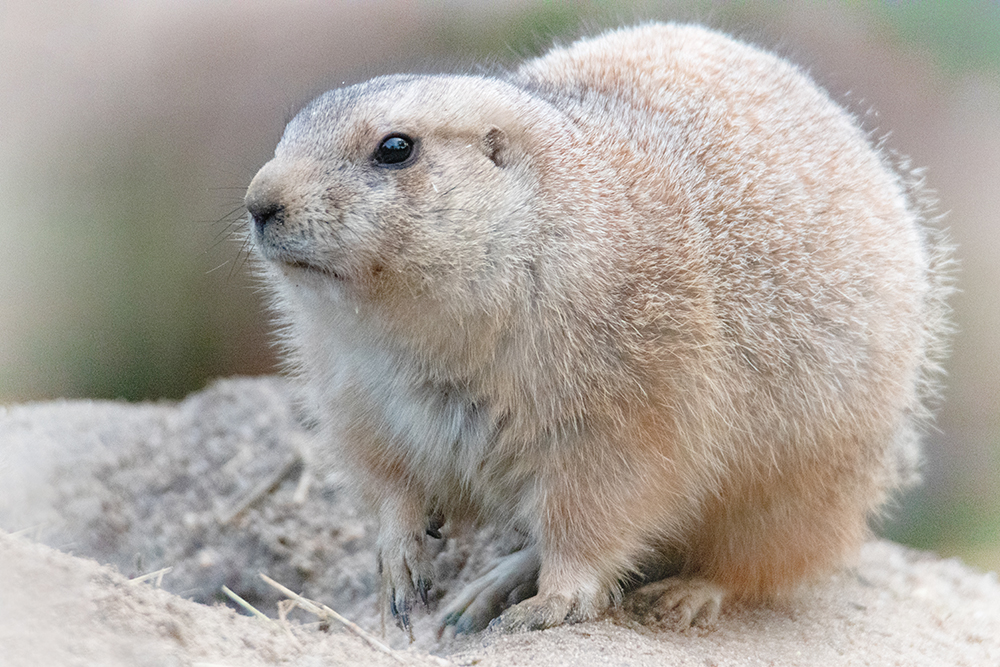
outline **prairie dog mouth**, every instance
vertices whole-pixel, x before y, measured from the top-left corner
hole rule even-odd
[[[296,260],[276,258],[269,260],[279,265],[283,271],[306,272],[304,273],[320,274],[339,281],[347,280],[344,275],[328,268],[307,262],[303,260]]]

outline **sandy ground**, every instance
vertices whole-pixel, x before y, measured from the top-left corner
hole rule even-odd
[[[856,565],[800,592],[794,599],[768,607],[729,609],[714,631],[681,633],[643,625],[619,612],[595,622],[512,636],[485,633],[467,638],[437,637],[435,611],[493,558],[514,546],[490,531],[436,541],[436,579],[429,610],[415,612],[414,643],[391,625],[382,633],[376,598],[372,526],[355,510],[334,479],[308,482],[309,420],[292,407],[290,386],[278,378],[223,380],[179,403],[56,402],[0,408],[0,531],[0,633],[0,665],[437,665],[786,665],[1000,665],[1000,587],[996,576],[880,541],[866,545]],[[263,582],[260,572],[346,616],[391,648],[383,651],[335,621],[322,621],[300,608],[286,612],[283,595]],[[223,585],[274,620],[248,617],[225,597]]]

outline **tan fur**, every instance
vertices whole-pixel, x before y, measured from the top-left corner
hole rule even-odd
[[[386,77],[325,94],[301,111],[246,193],[256,249],[286,325],[285,336],[296,368],[321,403],[327,464],[343,470],[380,521],[380,561],[388,596],[404,625],[412,598],[428,586],[431,571],[424,545],[428,517],[440,513],[450,523],[469,516],[524,532],[533,552],[502,567],[487,593],[501,599],[538,566],[538,595],[506,611],[501,627],[541,627],[598,614],[616,597],[622,577],[665,559],[681,559],[681,578],[662,599],[686,608],[685,622],[726,595],[749,599],[770,598],[845,561],[866,535],[866,521],[911,470],[946,330],[946,248],[926,226],[927,204],[914,178],[898,173],[849,116],[788,62],[692,25],[647,25],[558,48],[505,76]],[[497,610],[477,591],[446,609],[445,623],[479,629]],[[375,148],[393,132],[416,141],[416,157],[401,167],[374,164]]]

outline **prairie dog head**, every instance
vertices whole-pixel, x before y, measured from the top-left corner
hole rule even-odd
[[[252,219],[252,236],[258,251],[273,271],[294,282],[354,300],[392,302],[402,299],[426,309],[430,300],[438,308],[495,307],[511,289],[537,238],[538,219],[547,217],[538,206],[545,154],[570,142],[570,131],[555,110],[514,87],[493,79],[454,76],[389,76],[324,94],[308,105],[289,123],[273,157],[255,176],[244,199]]]

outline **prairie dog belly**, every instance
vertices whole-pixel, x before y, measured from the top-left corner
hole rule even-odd
[[[432,574],[424,542],[437,523],[473,518],[522,531],[529,543],[446,604],[441,622],[462,632],[481,629],[530,587],[537,594],[506,609],[496,622],[503,629],[539,628],[594,617],[621,598],[623,581],[668,563],[680,573],[634,595],[685,625],[712,622],[724,599],[764,600],[782,595],[848,560],[867,533],[867,520],[912,473],[948,333],[949,246],[932,227],[932,208],[917,176],[893,162],[844,111],[795,67],[776,57],[701,27],[651,24],[579,41],[497,76],[390,76],[326,93],[300,111],[247,191],[251,236],[264,279],[273,291],[291,366],[318,399],[324,439],[322,460],[341,470],[379,522],[379,562],[387,607],[405,628],[413,601],[427,596]]]

